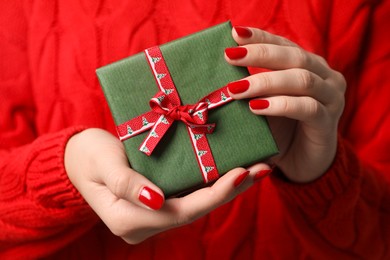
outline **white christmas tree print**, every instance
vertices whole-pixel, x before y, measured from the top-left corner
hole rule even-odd
[[[198,140],[203,137],[203,134],[194,134],[195,141],[196,140]]]
[[[198,156],[202,157],[204,155],[208,152],[204,150],[200,150],[199,152],[198,150]]]
[[[226,101],[227,99],[226,95],[222,92],[221,93],[221,101]]]
[[[142,122],[143,126],[145,126],[149,124],[149,123],[145,117],[142,117]]]
[[[164,89],[164,93],[167,95],[171,94],[174,90],[175,89]]]
[[[127,132],[130,136],[133,132],[132,128],[128,125],[127,126]]]
[[[165,77],[167,75],[165,74],[157,74],[157,79],[161,79]]]
[[[208,166],[203,167],[205,168],[205,172],[208,173],[214,169],[214,167]]]
[[[199,111],[195,114],[201,119],[203,119],[203,113]]]
[[[152,62],[155,63],[159,62],[161,59],[160,57],[152,57]]]
[[[150,152],[148,148],[145,146],[144,145],[141,149],[141,151],[145,153],[149,153]]]
[[[164,124],[169,124],[168,120],[164,117],[162,117],[161,122]]]
[[[152,131],[151,134],[152,137],[158,138],[159,137],[157,133],[154,131]]]
[[[161,103],[162,103],[165,97],[166,96],[161,96],[157,97],[157,99],[161,105]]]

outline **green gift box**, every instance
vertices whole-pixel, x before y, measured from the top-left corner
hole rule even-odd
[[[231,25],[229,21],[216,26],[159,46],[164,60],[181,101],[182,106],[189,104],[198,104],[202,98],[233,81],[239,80],[249,75],[247,69],[230,65],[224,60],[224,52],[225,48],[237,45],[231,36]],[[151,135],[151,129],[123,141],[131,167],[161,188],[167,197],[194,190],[206,185],[204,172],[214,168],[199,164],[199,158],[207,152],[195,148],[189,132],[191,128],[181,121],[174,121],[160,141],[151,155],[146,155],[139,150],[146,137]],[[211,150],[209,155],[214,159],[217,173],[221,175],[233,168],[240,166],[247,166],[266,159],[279,152],[264,117],[254,115],[249,111],[247,100],[235,100],[209,110],[207,124],[215,123],[214,133],[205,135]],[[159,92],[158,81],[159,75],[153,74],[151,66],[154,62],[159,62],[160,58],[151,57],[150,61],[144,53],[140,53],[109,65],[97,69],[97,74],[117,126],[126,127],[131,134],[133,129],[126,122],[151,111],[150,100]],[[151,122],[142,117],[144,125]],[[223,99],[225,95],[221,93]]]

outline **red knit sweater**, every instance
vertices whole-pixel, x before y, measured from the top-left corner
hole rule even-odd
[[[390,63],[390,50],[388,40],[390,1],[355,0],[311,1],[294,0],[204,1],[200,0],[120,1],[69,0],[65,1],[13,1],[0,1],[0,259],[35,258],[49,256],[58,259],[82,258],[89,259],[109,258],[160,259],[390,259],[390,117],[389,93],[390,79],[387,73]],[[99,127],[113,131],[114,125],[94,72],[96,68],[146,49],[229,19],[236,25],[246,25],[266,29],[289,38],[304,47],[325,57],[332,67],[344,73],[348,82],[347,103],[340,127],[340,138],[337,156],[331,168],[319,179],[309,184],[299,185],[290,183],[275,175],[261,182],[231,202],[190,225],[163,233],[134,246],[126,244],[108,231],[68,180],[63,164],[64,147],[71,136],[85,127]]]

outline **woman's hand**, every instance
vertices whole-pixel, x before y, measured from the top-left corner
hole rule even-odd
[[[213,186],[201,189],[181,198],[169,199],[165,201],[161,190],[147,179],[130,168],[121,142],[109,133],[100,129],[88,129],[72,137],[68,142],[65,153],[65,167],[71,181],[89,204],[110,229],[113,233],[121,237],[130,244],[138,243],[159,232],[189,223],[206,214],[217,207],[229,201],[252,185],[255,180],[259,180],[270,171],[269,165],[261,164],[254,166],[248,171],[242,168],[233,169],[220,178]]]
[[[228,85],[231,96],[235,99],[250,99],[249,104],[251,110],[254,114],[267,116],[272,131],[280,150],[280,155],[274,158],[273,162],[279,167],[290,180],[297,182],[309,182],[321,176],[330,166],[334,159],[337,147],[337,126],[344,107],[344,95],[346,84],[344,77],[339,73],[331,69],[323,58],[319,56],[304,50],[287,39],[255,28],[235,27],[232,32],[234,39],[241,47],[229,48],[225,49],[226,61],[235,66],[258,67],[268,69],[273,71],[254,74],[240,81],[234,82]]]

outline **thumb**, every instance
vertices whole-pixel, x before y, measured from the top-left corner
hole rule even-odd
[[[121,167],[114,170],[107,174],[103,177],[103,181],[109,190],[118,198],[126,200],[140,206],[148,208],[154,210],[159,210],[164,203],[164,196],[162,191],[156,185],[151,182],[145,177],[128,167]]]

